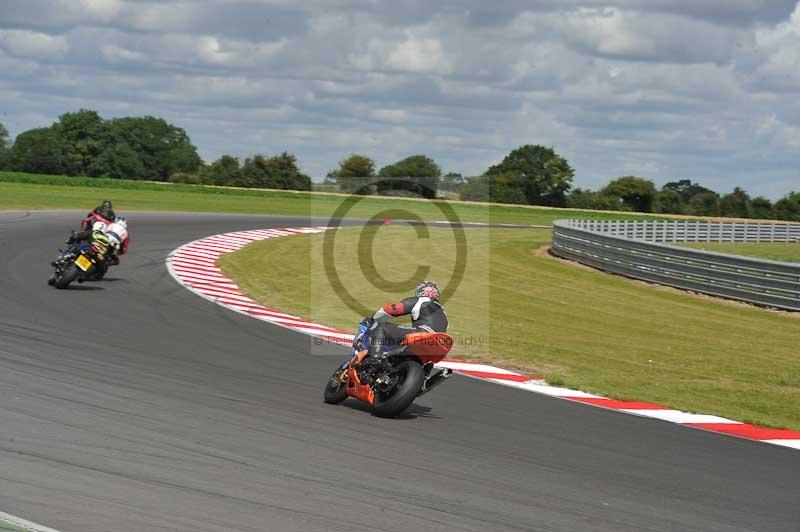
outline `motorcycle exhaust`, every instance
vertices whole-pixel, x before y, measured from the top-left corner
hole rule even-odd
[[[449,368],[444,368],[427,378],[423,383],[419,394],[420,396],[428,392],[436,386],[445,380],[453,375],[453,370]]]

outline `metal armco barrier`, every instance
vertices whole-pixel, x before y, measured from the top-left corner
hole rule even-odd
[[[555,255],[603,270],[629,277],[717,296],[780,309],[800,311],[800,263],[781,262],[666,245],[662,242],[796,242],[800,246],[800,224],[768,224],[727,222],[559,220],[554,222],[552,251]]]

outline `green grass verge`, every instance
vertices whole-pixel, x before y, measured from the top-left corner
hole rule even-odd
[[[696,297],[666,289],[652,287],[552,259],[536,249],[550,243],[550,230],[466,230],[468,261],[461,286],[446,305],[456,343],[453,356],[528,369],[545,375],[551,382],[622,399],[651,401],[687,411],[710,413],[770,426],[800,428],[800,356],[800,320],[788,315]],[[324,236],[312,235],[258,242],[222,259],[222,268],[251,296],[267,305],[351,331],[361,316],[341,302],[326,276],[321,248]],[[430,264],[429,277],[446,283],[453,269],[456,253],[450,229],[432,229],[428,238],[419,238],[410,227],[390,226],[365,229],[377,238],[371,252],[358,244],[362,229],[338,229],[333,259],[343,285],[371,310],[408,294],[409,283],[400,290],[384,291],[366,282],[357,257],[374,257],[374,272],[365,260],[364,269],[375,280],[379,275],[395,281],[411,278],[418,264]]]
[[[25,529],[20,528],[14,525],[9,522],[0,519],[0,532],[25,532]]]
[[[25,209],[90,209],[106,198],[111,199],[117,212],[141,210],[211,212],[332,217],[347,196],[337,194],[260,190],[158,183],[111,179],[37,175],[11,172],[0,172],[0,210]],[[404,211],[425,220],[440,220],[445,218],[440,206],[451,206],[460,221],[538,225],[551,224],[553,220],[563,218],[619,219],[643,219],[644,216],[614,213],[521,206],[504,206],[438,201],[434,202],[394,198],[367,197],[354,206],[346,216],[357,218],[370,218],[389,209]],[[401,211],[391,215],[396,218],[405,216]]]
[[[732,254],[761,258],[779,261],[794,262],[800,263],[800,243],[690,243],[676,243],[675,245]]]

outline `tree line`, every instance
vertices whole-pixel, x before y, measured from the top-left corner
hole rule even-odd
[[[63,115],[49,127],[32,129],[19,134],[9,147],[8,132],[2,127],[3,143],[2,168],[10,170],[35,173],[98,177],[123,177],[127,179],[165,181],[175,172],[196,169],[203,163],[185,131],[155,117],[132,117],[104,120],[94,111],[82,110]]]
[[[457,199],[503,203],[651,213],[791,220],[800,222],[800,192],[791,192],[774,203],[765,197],[752,197],[739,186],[730,193],[722,195],[689,179],[677,179],[657,188],[651,179],[633,176],[617,177],[598,190],[572,187],[574,172],[567,160],[552,148],[539,145],[524,145],[513,150],[498,164],[490,166],[482,175],[467,177],[452,172],[444,174],[434,160],[424,155],[414,155],[378,169],[372,159],[365,155],[353,154],[339,162],[338,167],[328,173],[322,185],[314,185],[309,177],[300,171],[296,156],[285,152],[272,156],[258,154],[243,159],[226,154],[208,164],[204,163],[184,130],[155,117],[129,117],[104,120],[94,111],[82,109],[77,112],[64,114],[51,127],[34,129],[21,133],[11,144],[8,131],[0,123],[0,169],[25,172],[162,181],[193,184],[302,190],[326,190],[365,195],[375,194]]]
[[[32,129],[19,134],[11,144],[7,129],[0,123],[0,169],[33,173],[191,183],[206,183],[216,185],[303,190],[312,190],[311,178],[300,172],[296,157],[285,153],[270,157],[258,154],[241,161],[227,154],[211,164],[205,164],[184,130],[156,117],[128,117],[103,120],[96,111],[82,109],[77,112],[64,114],[49,127]]]
[[[736,187],[732,192],[722,195],[688,179],[675,180],[664,184],[659,190],[651,180],[633,176],[624,176],[615,179],[597,191],[575,188],[566,197],[566,206],[574,208],[624,211],[667,214],[680,214],[698,216],[714,216],[795,221],[800,221],[800,193],[791,192],[774,203],[764,196],[752,197],[740,187]]]
[[[616,211],[703,216],[715,216],[800,221],[800,192],[792,192],[774,203],[765,197],[752,197],[738,186],[733,192],[722,195],[688,179],[680,179],[666,183],[659,189],[652,180],[634,176],[619,176],[597,191],[572,187],[574,172],[565,158],[559,155],[551,148],[538,145],[525,145],[511,151],[499,164],[491,166],[481,176],[465,177],[457,173],[449,173],[442,176],[438,166],[429,157],[413,156],[375,172],[374,162],[366,156],[354,154],[339,163],[339,168],[329,173],[325,183],[343,192],[366,194],[381,193],[381,187],[389,188],[397,185],[380,181],[385,177],[419,176],[407,179],[408,187],[424,197],[447,197],[461,200]]]

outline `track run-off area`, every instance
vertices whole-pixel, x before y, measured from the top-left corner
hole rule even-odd
[[[176,283],[165,267],[166,256],[181,244],[212,234],[275,227],[301,227],[325,224],[321,219],[189,214],[128,214],[132,229],[131,249],[107,280],[58,292],[45,284],[55,252],[83,213],[4,212],[0,220],[0,511],[67,532],[155,531],[374,530],[793,531],[800,529],[800,454],[796,450],[727,437],[457,376],[421,399],[399,420],[378,419],[353,400],[335,408],[321,402],[321,388],[346,351],[341,346],[314,346],[311,337],[258,321],[203,300]]]

